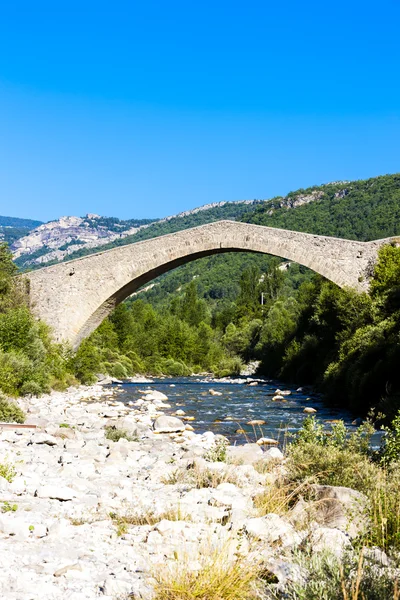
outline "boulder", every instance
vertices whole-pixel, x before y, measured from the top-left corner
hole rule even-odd
[[[145,394],[146,400],[155,401],[153,400],[164,401],[168,400],[168,396],[161,392],[156,390],[146,390],[141,393]]]
[[[340,530],[326,527],[321,527],[312,532],[307,540],[309,543],[313,551],[317,553],[322,552],[328,552],[340,558],[347,547],[352,547],[348,536]]]
[[[178,418],[170,416],[162,415],[157,418],[154,423],[154,431],[161,433],[169,433],[180,432],[185,430],[185,424]]]
[[[212,389],[210,389],[209,392],[210,395],[213,396],[222,396],[222,392],[219,392]]]
[[[263,438],[259,438],[256,443],[260,446],[267,445],[278,445],[278,441],[271,438],[261,437]]]
[[[227,449],[227,454],[229,461],[234,462],[240,464],[252,464],[258,461],[263,458],[264,454],[260,446],[255,443],[251,443],[240,446],[229,446]]]
[[[313,485],[312,488],[315,494],[315,498],[316,502],[312,504],[312,512],[314,519],[328,527],[338,529],[346,533],[352,538],[356,537],[362,533],[368,525],[367,513],[368,501],[365,495],[357,491],[350,488],[340,486],[318,485]]]
[[[40,498],[45,498],[56,499],[60,501],[67,501],[71,500],[76,497],[77,497],[77,493],[69,487],[60,485],[45,485],[38,488],[35,495]]]
[[[45,444],[50,446],[54,446],[58,444],[59,440],[55,437],[46,433],[34,433],[31,437],[30,442],[33,444]]]
[[[315,408],[309,407],[305,407],[303,411],[303,413],[309,414],[313,414],[317,413],[317,410]]]
[[[277,448],[276,447],[272,447],[263,453],[263,459],[268,461],[275,460],[279,461],[284,460],[284,456],[282,452]]]
[[[277,543],[284,547],[294,546],[301,542],[302,538],[295,530],[291,524],[278,515],[271,513],[261,517],[248,519],[244,524],[244,530],[252,538],[268,543],[268,544]]]

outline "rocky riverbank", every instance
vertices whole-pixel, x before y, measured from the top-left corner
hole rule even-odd
[[[0,429],[0,462],[8,467],[8,480],[0,476],[0,598],[12,600],[33,600],[152,599],[156,575],[163,569],[186,569],[196,572],[213,550],[226,555],[228,561],[243,560],[246,564],[262,563],[281,589],[291,580],[302,576],[290,558],[293,548],[308,542],[315,552],[330,550],[339,556],[363,526],[364,497],[348,488],[317,487],[315,491],[325,516],[306,518],[306,504],[299,501],[289,517],[262,513],[256,500],[285,469],[285,459],[278,449],[249,444],[242,446],[227,446],[225,439],[210,432],[196,435],[182,413],[174,417],[162,415],[169,402],[161,392],[150,390],[128,406],[118,400],[119,388],[104,388],[98,385],[19,401],[27,415],[26,424],[36,425],[36,429]]]

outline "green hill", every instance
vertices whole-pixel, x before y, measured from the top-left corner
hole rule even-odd
[[[42,224],[43,222],[29,219],[23,219],[14,217],[0,216],[0,240],[6,242],[10,245],[18,239],[25,236],[28,232]]]
[[[249,206],[239,218],[245,222],[268,226],[365,241],[393,236],[400,235],[400,174],[383,176],[361,181],[333,183],[298,190],[283,197],[276,198]],[[240,276],[244,269],[252,265],[257,266],[261,272],[266,271],[271,263],[270,257],[238,253],[219,255],[202,259],[186,265],[166,274],[154,281],[154,287],[142,296],[154,304],[162,303],[168,294],[177,290],[195,278],[200,295],[211,300],[226,299],[232,300],[238,293]],[[307,268],[292,268],[292,283],[297,286],[301,277],[307,273]],[[157,229],[153,227],[138,233],[145,237],[150,237],[150,233],[156,233]],[[175,227],[191,226],[190,221],[179,223],[175,220],[171,225]],[[212,208],[205,216],[209,218],[216,215]],[[162,224],[157,224],[159,232],[164,232]]]
[[[280,197],[258,207],[251,214],[243,216],[242,221],[256,224],[363,241],[368,241],[400,234],[400,174],[387,175],[360,181],[333,183],[309,188],[290,193],[284,198]],[[307,203],[296,205],[300,198],[315,198]]]
[[[14,217],[0,216],[0,227],[10,227],[23,228],[31,230],[41,225],[42,223],[41,221],[19,218]]]

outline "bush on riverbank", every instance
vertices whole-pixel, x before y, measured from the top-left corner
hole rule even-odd
[[[361,425],[355,433],[348,433],[343,423],[334,424],[331,431],[324,430],[322,424],[318,423],[314,417],[306,417],[302,428],[287,448],[287,476],[284,485],[293,484],[317,483],[321,485],[344,486],[363,493],[368,498],[370,526],[362,540],[365,545],[372,546],[376,545],[388,552],[400,552],[400,452],[395,452],[391,444],[387,445],[384,440],[380,451],[374,452],[370,450],[370,437],[373,431],[372,425],[368,422]],[[391,433],[392,438],[400,435],[400,417],[397,417],[392,424]]]
[[[22,279],[15,278],[16,268],[12,261],[12,257],[5,243],[0,245],[0,389],[6,394],[13,396],[24,394],[38,394],[50,391],[51,387],[62,388],[74,379],[67,369],[66,362],[68,351],[65,347],[52,343],[49,328],[44,324],[34,319],[26,304],[25,283]]]
[[[11,423],[24,423],[26,416],[25,414],[15,403],[11,402],[0,392],[0,422]]]
[[[303,572],[307,572],[307,576],[296,582],[289,582],[283,594],[272,597],[293,600],[400,600],[400,585],[397,577],[387,569],[382,569],[372,560],[368,560],[367,553],[350,551],[340,558],[331,553],[315,553],[305,551],[297,554],[295,558],[295,563]]]

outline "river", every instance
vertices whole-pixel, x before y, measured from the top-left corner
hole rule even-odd
[[[185,417],[195,417],[189,422],[197,434],[209,431],[225,435],[233,443],[253,442],[262,437],[270,437],[279,441],[279,445],[284,445],[285,441],[300,428],[306,416],[304,409],[309,407],[317,410],[316,416],[328,430],[335,420],[342,419],[351,430],[357,429],[352,423],[354,418],[349,411],[325,406],[318,395],[304,391],[295,386],[289,386],[276,380],[258,381],[258,385],[252,386],[245,384],[231,383],[192,377],[180,378],[153,379],[151,384],[125,383],[120,385],[121,393],[117,399],[125,403],[139,399],[144,389],[154,388],[167,395],[171,409],[161,409],[167,414],[172,414],[177,410],[184,410]],[[291,392],[281,400],[274,401],[277,389]],[[262,425],[248,425],[251,420],[261,420],[266,422]],[[374,435],[373,446],[379,445],[380,433]],[[210,389],[221,394],[211,396]]]

